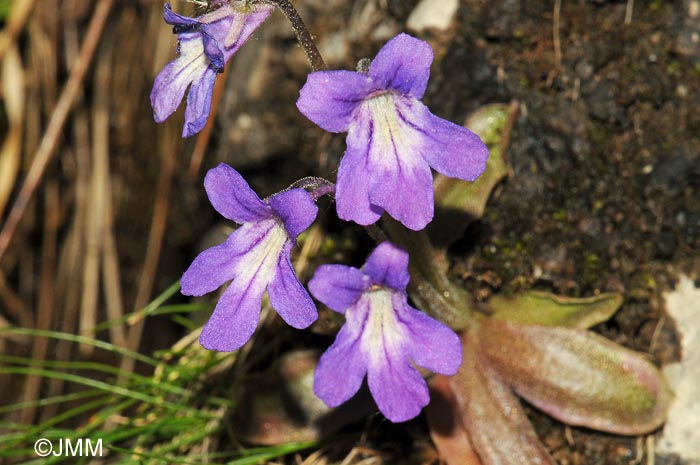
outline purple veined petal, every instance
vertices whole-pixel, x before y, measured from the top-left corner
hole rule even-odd
[[[416,134],[416,138],[420,137],[419,151],[421,155],[433,169],[447,176],[469,181],[474,181],[484,172],[489,154],[488,148],[477,135],[463,127],[433,115],[427,107],[417,100],[399,98],[395,100],[398,115]]]
[[[247,6],[245,13],[238,13],[243,19],[243,23],[235,32],[233,27],[224,39],[224,46],[228,49],[232,49],[231,54],[235,53],[250,37],[255,31],[274,11],[275,7],[269,4],[261,3],[255,3]]]
[[[170,3],[165,3],[164,8],[163,16],[166,23],[174,26],[178,28],[184,29],[196,27],[200,25],[200,21],[198,19],[185,16],[173,12]]]
[[[394,289],[400,291],[404,291],[410,279],[408,271],[409,259],[408,253],[390,242],[386,241],[379,244],[370,255],[362,269],[363,273],[371,277],[374,282]]]
[[[292,240],[295,241],[299,234],[308,228],[313,222],[317,216],[318,208],[309,193],[302,189],[291,189],[279,193],[273,196],[269,199],[269,203],[272,208],[278,215],[284,224],[286,230]]]
[[[462,361],[462,346],[458,336],[448,326],[413,308],[407,304],[405,294],[394,294],[393,298],[394,308],[397,313],[397,318],[404,327],[410,339],[408,346],[411,359],[418,365],[434,372],[446,375],[454,375],[458,370]]]
[[[314,393],[330,407],[335,407],[350,399],[360,388],[366,372],[366,362],[360,346],[361,327],[356,327],[346,324],[339,332],[334,342],[322,356],[316,368],[314,378]]]
[[[221,297],[212,315],[203,328],[200,337],[200,343],[205,349],[227,352],[236,350],[243,346],[251,337],[257,326],[261,309],[262,299],[266,284],[263,279],[254,274],[252,280],[235,279]]]
[[[224,52],[216,38],[208,33],[202,27],[202,37],[205,53],[210,62],[210,68],[214,70],[217,73],[223,73],[226,62]]]
[[[210,248],[199,254],[185,272],[181,279],[181,291],[183,295],[200,296],[215,290],[225,283],[233,278],[235,274],[235,261],[238,254],[236,252],[236,238],[233,233],[224,243]]]
[[[373,127],[373,133],[369,141],[367,168],[369,179],[369,195],[370,203],[383,209],[409,229],[421,230],[432,220],[434,211],[433,180],[429,165],[417,152],[421,139],[399,116],[396,108],[395,99],[399,97],[386,93],[373,98],[363,103],[359,118],[370,120]]]
[[[423,407],[429,402],[429,395],[426,383],[416,369],[411,365],[408,353],[411,341],[404,327],[399,321],[393,307],[393,296],[396,292],[384,289],[365,293],[354,308],[359,309],[366,307],[367,321],[364,325],[362,337],[362,350],[366,357],[368,365],[368,382],[370,390],[381,412],[390,420],[394,422],[406,421],[418,415]],[[348,312],[348,320],[353,316]]]
[[[232,232],[224,243],[206,250],[199,254],[183,275],[181,282],[181,292],[185,295],[199,296],[215,290],[228,281],[232,280],[239,272],[239,261],[261,244],[275,225],[274,220],[245,224]]]
[[[314,275],[308,284],[309,289],[314,297],[336,312],[344,314],[347,309],[356,303],[364,291],[368,289],[371,284],[370,280],[361,271],[356,268],[339,265],[323,265],[316,269]]]
[[[433,59],[433,49],[428,43],[403,33],[386,43],[371,63],[368,74],[385,89],[391,89],[403,94],[419,99],[423,96],[429,79],[430,69]]]
[[[263,220],[272,216],[273,212],[269,205],[262,201],[238,172],[224,163],[220,163],[217,167],[209,170],[205,177],[204,183],[206,192],[213,207],[224,217],[238,223],[243,223]]]
[[[200,34],[196,32],[190,33],[180,33],[179,38],[179,57],[168,64],[157,76],[150,96],[151,104],[153,108],[155,121],[161,123],[174,113],[181,101],[188,86],[194,81],[204,75],[208,68],[208,61],[204,53]]]
[[[325,130],[336,133],[348,131],[356,110],[360,104],[375,88],[371,78],[364,74],[351,71],[341,70],[337,71],[322,71],[311,73],[307,78],[306,82],[300,91],[300,96],[297,102],[297,106],[300,112],[313,122]]]
[[[182,134],[183,138],[189,137],[197,133],[203,129],[207,122],[210,112],[213,89],[217,74],[211,67],[208,67],[199,79],[193,82],[187,97],[187,103],[185,113],[185,122]]]
[[[387,358],[382,363],[370,364],[368,368],[368,382],[371,393],[383,415],[393,422],[401,422],[409,420],[417,416],[420,412],[429,402],[429,394],[426,382],[419,373],[407,360]]]
[[[301,329],[307,328],[317,319],[318,315],[316,308],[310,296],[297,277],[291,263],[289,253],[293,245],[292,241],[288,241],[279,257],[275,275],[268,287],[268,293],[271,305],[285,322],[294,328]]]
[[[348,221],[354,221],[359,224],[365,226],[375,223],[381,216],[383,209],[371,204],[369,198],[368,156],[369,146],[372,142],[373,134],[372,121],[367,118],[359,120],[358,124],[350,126],[347,138],[347,149],[339,165],[336,186],[336,205],[338,216],[342,219]]]

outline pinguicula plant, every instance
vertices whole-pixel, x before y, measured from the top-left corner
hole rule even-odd
[[[188,89],[183,137],[198,133],[208,121],[214,80],[234,54],[277,7],[289,19],[312,66],[296,105],[300,112],[323,129],[335,133],[347,132],[346,149],[337,171],[336,182],[309,176],[262,200],[237,171],[224,163],[208,171],[203,183],[214,210],[239,225],[224,243],[202,252],[182,276],[182,293],[199,297],[229,283],[201,332],[200,343],[207,349],[232,352],[247,343],[257,326],[265,292],[270,306],[293,328],[306,329],[317,319],[316,305],[295,273],[290,254],[299,235],[316,220],[319,197],[331,196],[341,219],[364,225],[379,243],[361,269],[334,263],[319,266],[307,286],[313,297],[346,319],[333,342],[317,363],[312,389],[331,408],[344,403],[359,391],[365,379],[380,412],[393,423],[414,419],[431,400],[429,419],[434,428],[448,417],[453,431],[462,431],[478,463],[554,464],[526,419],[515,393],[562,422],[620,434],[640,434],[657,428],[663,421],[671,394],[660,372],[645,357],[588,331],[589,327],[610,317],[622,302],[618,295],[605,295],[592,299],[564,300],[555,296],[532,294],[506,299],[497,296],[479,305],[446,275],[424,229],[434,220],[436,201],[477,220],[495,183],[502,177],[507,136],[499,129],[480,132],[488,144],[469,129],[435,116],[423,102],[434,54],[429,43],[403,33],[386,42],[373,60],[361,59],[355,71],[328,70],[310,34],[289,0],[216,0],[205,14],[195,18],[178,15],[166,3],[163,17],[179,37],[178,57],[158,75],[150,97],[156,121],[162,122],[174,112]],[[417,366],[435,372],[430,392],[424,374]],[[504,122],[503,112],[488,121]],[[434,435],[441,451],[444,436]],[[445,453],[448,463],[461,462]],[[452,229],[463,230],[464,223],[454,224]],[[436,182],[431,168],[440,173]]]

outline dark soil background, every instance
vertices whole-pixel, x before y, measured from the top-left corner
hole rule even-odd
[[[512,174],[495,189],[485,214],[450,250],[451,276],[481,300],[496,292],[510,293],[533,288],[570,296],[588,296],[607,291],[621,292],[627,299],[616,317],[594,330],[623,345],[649,354],[660,365],[680,358],[674,323],[664,316],[662,292],[672,289],[679,273],[700,277],[700,6],[696,0],[562,1],[558,16],[554,1],[512,0],[461,0],[455,20],[447,30],[416,33],[434,46],[437,55],[424,102],[439,116],[461,124],[470,112],[487,103],[519,101],[521,108],[508,155]],[[176,281],[198,251],[218,236],[220,220],[208,203],[201,185],[204,171],[222,161],[237,167],[260,195],[270,195],[304,176],[315,175],[334,179],[346,136],[326,134],[298,113],[294,103],[310,69],[284,18],[277,13],[236,56],[225,77],[211,139],[179,141],[182,111],[160,128],[153,122],[147,96],[155,73],[154,56],[164,64],[174,55],[174,39],[163,36],[168,26],[159,22],[161,1],[117,1],[102,39],[120,45],[112,50],[115,82],[130,90],[129,102],[116,100],[110,118],[110,161],[115,233],[124,302],[138,302],[141,294],[152,297]],[[294,2],[316,38],[330,68],[353,69],[358,59],[373,56],[387,40],[403,30],[417,0],[302,0]],[[567,427],[532,409],[533,424],[553,456],[561,464],[630,465],[646,460],[646,438],[622,437]],[[386,462],[437,460],[421,416],[403,428],[375,418],[353,428],[364,428],[365,440],[386,452]],[[328,236],[334,240],[333,261],[361,262],[372,243],[360,228],[333,220],[333,205],[326,204],[322,217]],[[182,335],[182,328],[164,318],[147,324],[139,348],[146,353],[169,346]],[[22,279],[21,251],[6,258],[2,270],[18,298],[30,309],[38,291]],[[77,177],[72,152],[64,149],[46,175],[73,199],[72,183]],[[166,204],[163,233],[150,288],[142,288],[155,212]],[[45,224],[41,215],[26,220],[12,250],[42,250]],[[70,13],[58,8],[82,32],[92,9],[87,4]],[[67,231],[72,206],[66,206],[57,226],[59,251]],[[100,85],[97,80],[85,83],[86,102],[91,102]],[[202,163],[192,161],[191,153],[202,142],[207,148]],[[51,23],[49,12],[40,11],[38,25]],[[656,464],[682,463],[671,458],[657,457]],[[69,143],[78,137],[71,125],[65,135]],[[36,95],[52,95],[56,90],[41,88]],[[159,36],[158,45],[140,39]],[[56,79],[66,78],[59,64]],[[559,23],[557,44],[554,23]]]

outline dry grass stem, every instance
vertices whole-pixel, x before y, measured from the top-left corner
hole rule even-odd
[[[52,113],[50,120],[28,174],[24,181],[7,219],[0,231],[0,261],[4,255],[23,215],[40,182],[49,163],[55,152],[56,143],[79,92],[86,72],[89,66],[114,0],[102,0],[97,5],[84,40],[79,57],[72,67],[70,75],[64,87],[55,109]]]

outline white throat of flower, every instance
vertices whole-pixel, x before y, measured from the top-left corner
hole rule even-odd
[[[373,125],[373,136],[385,152],[397,154],[411,153],[411,147],[413,143],[410,136],[411,132],[407,130],[406,124],[401,117],[397,109],[398,100],[395,95],[389,92],[385,92],[368,99],[362,103],[363,108],[369,112]]]
[[[387,352],[400,346],[404,338],[402,326],[397,318],[392,299],[394,292],[384,287],[364,293],[362,299],[366,299],[369,314],[366,321],[361,343],[362,349],[372,362],[386,363]]]
[[[260,279],[268,283],[272,280],[276,271],[279,258],[286,241],[289,237],[283,225],[275,219],[268,219],[275,224],[264,234],[260,242],[244,255],[246,256],[241,260],[236,279],[242,282],[249,282]],[[263,225],[259,223],[250,225],[254,227],[262,227]],[[246,227],[249,225],[245,225],[241,227]]]

